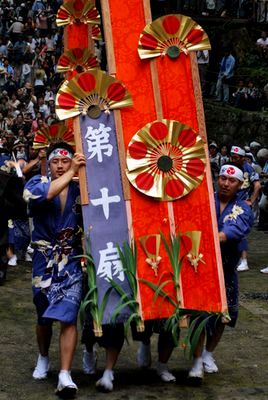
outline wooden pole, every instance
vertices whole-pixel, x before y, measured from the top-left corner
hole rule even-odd
[[[109,74],[115,76],[116,74],[116,64],[114,52],[114,45],[113,41],[110,15],[109,0],[101,0],[102,14],[103,24],[104,30],[107,59]],[[122,183],[124,198],[124,200],[129,200],[131,199],[129,182],[125,173],[126,169],[126,157],[123,131],[122,127],[121,112],[120,110],[114,110],[115,123],[117,139],[118,148],[120,164]]]
[[[85,166],[79,168],[79,181],[80,191],[81,201],[81,205],[85,205],[89,204],[89,198],[87,185],[86,168]],[[82,141],[81,137],[80,124],[79,116],[78,116],[74,118],[73,119],[73,127],[74,135],[76,146],[76,152],[83,153]]]
[[[81,42],[80,33],[82,29],[86,31],[86,37],[83,37],[82,44],[86,47],[84,48],[92,47],[92,39],[90,43],[89,35],[90,31],[89,25],[84,26],[76,25],[78,26],[73,25],[72,27],[64,26],[64,50],[71,48],[81,48]],[[79,117],[74,117],[76,118],[66,120],[65,124],[73,129],[74,136],[76,148],[76,152],[83,153],[83,149],[82,144]],[[87,187],[86,167],[81,167],[79,170],[79,184],[80,188],[81,204],[85,205],[89,203],[89,199]],[[67,77],[71,80],[72,75]],[[72,33],[72,37],[70,37],[70,32]],[[63,1],[66,3],[66,0]]]
[[[206,172],[207,178],[207,187],[210,200],[210,208],[212,227],[213,232],[216,257],[216,260],[218,264],[218,268],[219,279],[221,298],[226,300],[226,295],[224,279],[223,270],[222,268],[219,268],[222,264],[221,254],[219,240],[217,240],[218,236],[218,225],[216,217],[216,211],[214,197],[214,188],[213,190],[211,171],[209,163],[209,156],[207,142],[207,137],[203,104],[201,87],[200,82],[198,66],[196,52],[190,52],[191,62],[192,76],[196,108],[197,117],[199,129],[199,133],[203,140],[205,144],[205,148],[207,164]]]

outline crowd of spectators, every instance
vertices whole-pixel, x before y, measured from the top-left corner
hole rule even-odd
[[[0,7],[0,152],[0,162],[1,166],[11,152],[17,158],[24,158],[28,161],[35,132],[42,127],[51,125],[56,120],[55,107],[55,98],[58,88],[64,77],[56,72],[57,61],[63,50],[62,29],[56,27],[55,16],[62,1],[41,0],[29,1],[22,3],[16,0],[2,0]]]
[[[156,0],[151,0],[151,6],[156,13],[160,11],[160,8],[164,8],[169,13],[176,11],[183,14],[201,15],[207,17],[233,18],[252,19],[257,22],[268,22],[268,6],[266,0]]]

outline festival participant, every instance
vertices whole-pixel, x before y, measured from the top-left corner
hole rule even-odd
[[[259,178],[259,174],[255,172],[254,168],[248,163],[245,160],[245,150],[238,146],[232,146],[230,154],[231,154],[231,160],[239,165],[243,169],[244,175],[244,179],[243,184],[239,190],[238,193],[239,198],[246,201],[246,202],[251,208],[258,199],[261,187]],[[246,239],[241,241],[240,245],[241,257],[237,269],[240,272],[249,270],[247,259],[247,255],[248,245]]]
[[[114,372],[113,370],[115,366],[124,342],[124,327],[123,323],[102,325],[103,334],[99,337],[95,337],[93,330],[93,322],[91,316],[87,315],[85,323],[82,330],[82,342],[85,346],[83,353],[83,370],[86,375],[96,374],[96,365],[97,359],[96,344],[105,349],[106,356],[105,367],[102,377],[96,382],[96,388],[102,392],[110,392],[113,390]]]
[[[137,332],[134,326],[132,326],[132,332],[133,340],[140,340],[141,342],[137,354],[137,360],[138,366],[142,368],[146,368],[150,367],[151,363],[151,337],[154,333],[158,333],[158,360],[156,366],[156,373],[163,382],[175,382],[176,380],[175,376],[169,371],[168,366],[168,362],[174,349],[177,346],[171,332],[166,330],[165,327],[166,319],[161,319],[159,320],[155,320],[145,321],[145,328],[144,332]],[[176,334],[179,336],[179,327]]]
[[[194,353],[194,361],[193,366],[189,373],[189,378],[198,378],[202,380],[205,372],[210,373],[218,372],[218,368],[213,357],[213,352],[220,340],[226,325],[234,328],[238,315],[238,307],[239,303],[238,294],[238,279],[236,267],[240,255],[239,244],[244,237],[248,234],[253,224],[253,214],[251,209],[245,201],[239,198],[239,191],[244,181],[242,169],[233,163],[229,163],[221,167],[218,182],[218,191],[215,195],[215,201],[219,235],[225,282],[228,307],[230,319],[229,323],[224,323],[220,318],[212,317],[209,321],[206,327],[206,345],[204,349],[205,331],[201,335],[198,344]]]
[[[33,379],[46,379],[49,368],[49,349],[52,336],[52,324],[54,320],[60,321],[60,372],[58,378],[57,394],[63,398],[72,398],[77,391],[77,386],[72,380],[70,372],[77,340],[77,331],[76,322],[81,299],[82,285],[82,273],[79,259],[73,259],[77,255],[82,254],[81,243],[82,221],[81,210],[79,202],[79,189],[77,183],[73,179],[80,167],[85,165],[85,156],[79,153],[74,153],[72,147],[65,143],[58,143],[53,145],[48,149],[47,156],[51,176],[51,180],[44,176],[36,175],[27,182],[24,191],[24,198],[29,204],[30,214],[33,218],[32,244],[34,248],[33,261],[33,301],[36,307],[38,319],[36,332],[39,351],[37,363],[33,373]]]
[[[0,285],[4,284],[6,278],[7,264],[7,259],[6,252],[8,244],[8,218],[18,218],[25,217],[26,213],[26,204],[23,200],[22,196],[23,184],[23,180],[13,175],[9,174],[5,172],[0,169],[0,216],[1,214],[0,223]]]

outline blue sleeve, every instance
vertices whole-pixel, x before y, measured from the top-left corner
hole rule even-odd
[[[238,241],[244,238],[250,231],[254,221],[254,218],[253,213],[251,209],[247,204],[243,202],[244,203],[239,203],[239,207],[243,208],[243,213],[239,214],[235,219],[227,219],[224,223],[223,228],[220,230],[226,234],[227,240],[236,240]]]
[[[258,181],[260,180],[259,175],[256,171],[253,171],[251,175],[250,176],[250,181],[253,182]]]
[[[26,184],[24,188],[23,196],[25,201],[31,205],[39,204],[47,200],[47,197],[51,181],[46,177],[40,175],[36,175],[30,179]]]

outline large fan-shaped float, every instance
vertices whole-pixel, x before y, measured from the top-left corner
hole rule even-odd
[[[70,128],[65,126],[65,125],[61,123],[59,124],[54,124],[50,126],[46,127],[43,128],[36,132],[34,139],[33,146],[33,148],[37,149],[41,149],[42,148],[47,147],[51,144],[59,142],[63,142],[63,141],[73,146],[75,145],[73,132]]]
[[[168,55],[171,59],[176,59],[180,54],[182,52],[187,55],[189,51],[194,51],[207,49],[211,48],[208,36],[200,25],[199,25],[189,17],[183,15],[177,14],[175,15],[167,15],[159,18],[146,26],[140,36],[138,48],[139,55],[142,59]]]
[[[80,114],[86,115],[87,114],[92,118],[98,118],[102,111],[109,112],[109,110],[126,107],[132,105],[132,99],[129,93],[122,83],[113,77],[100,70],[95,69],[89,72],[85,72],[77,75],[69,81],[64,82],[60,88],[56,97],[56,113],[59,119],[63,120],[64,119],[74,117]]]
[[[94,4],[89,0],[73,0],[65,2],[63,5],[61,5],[57,13],[56,18],[56,22],[57,26],[63,26],[71,24],[78,24],[82,23],[89,24],[94,24],[92,25],[100,24],[100,16]]]
[[[177,121],[163,119],[148,124],[135,134],[128,146],[127,155],[127,175],[130,182],[136,189],[145,194],[160,200],[175,200],[184,196],[194,189],[198,187],[204,176],[206,159],[203,140],[192,128]]]
[[[59,57],[57,68],[57,72],[66,72],[75,70],[80,73],[93,68],[98,68],[99,66],[96,56],[87,49],[74,48],[66,51]]]

